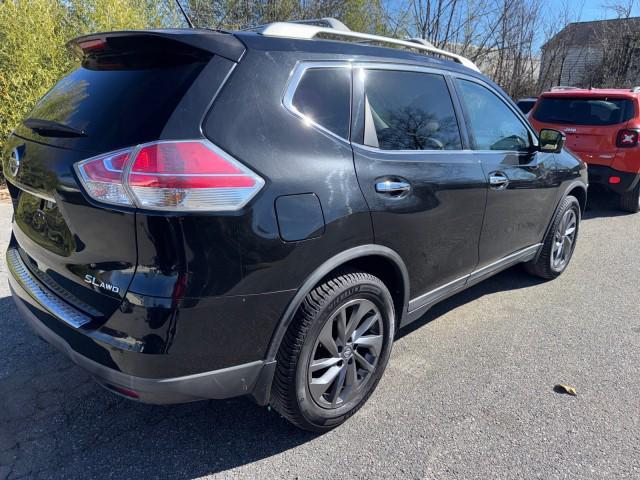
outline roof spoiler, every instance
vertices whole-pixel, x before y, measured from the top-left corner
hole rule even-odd
[[[152,52],[168,52],[178,55],[191,56],[195,59],[204,59],[217,55],[238,63],[245,51],[244,45],[234,36],[230,34],[203,29],[168,29],[160,30],[121,31],[98,33],[79,37],[68,42],[67,46],[75,55],[84,60],[100,56],[137,54],[148,54]]]

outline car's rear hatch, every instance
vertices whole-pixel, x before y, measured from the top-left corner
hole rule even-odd
[[[135,272],[137,259],[135,210],[94,204],[83,194],[73,167],[77,162],[99,154],[163,138],[191,138],[199,131],[201,120],[216,90],[216,84],[204,94],[208,99],[202,103],[202,86],[192,93],[203,71],[213,68],[226,68],[243,54],[243,46],[231,36],[207,31],[176,31],[122,32],[84,37],[70,44],[83,55],[82,66],[63,79],[42,99],[9,139],[3,157],[3,170],[9,184],[15,211],[12,245],[32,274],[52,291],[94,318],[107,317],[120,305]],[[226,64],[212,65],[214,57],[220,57]],[[229,72],[222,72],[221,79]]]
[[[545,128],[552,128],[562,131],[566,136],[566,147],[572,151],[587,163],[609,166],[614,162],[618,151],[616,144],[618,132],[626,127],[629,121],[634,115],[634,103],[631,99],[620,96],[591,96],[573,97],[565,95],[561,96],[551,95],[541,97],[532,115],[534,123],[543,124]]]

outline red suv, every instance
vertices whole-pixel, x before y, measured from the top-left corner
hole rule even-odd
[[[640,211],[640,146],[639,142],[640,124],[640,86],[632,89],[595,89],[557,88],[542,94],[529,116],[530,121],[538,131],[544,128],[560,130],[566,134],[566,147],[588,164],[589,181],[592,186],[599,186],[620,195],[620,209],[634,213]]]

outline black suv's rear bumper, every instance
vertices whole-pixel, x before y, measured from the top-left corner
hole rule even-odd
[[[589,185],[599,185],[607,189],[616,193],[621,194],[631,191],[637,184],[640,180],[640,174],[624,172],[602,165],[588,164]],[[612,177],[620,177],[620,183],[613,184],[608,181]]]
[[[188,402],[203,399],[220,399],[252,394],[261,402],[265,387],[261,382],[262,374],[269,380],[273,365],[260,360],[224,368],[187,375],[152,378],[130,374],[122,371],[122,365],[160,365],[164,362],[175,362],[176,356],[145,354],[142,346],[136,345],[133,340],[116,335],[108,336],[103,329],[91,329],[84,326],[77,327],[79,312],[46,289],[37,279],[21,269],[19,256],[7,254],[7,264],[9,268],[9,282],[15,303],[22,318],[39,336],[66,355],[75,363],[90,373],[99,383],[115,393],[147,403],[164,404]],[[124,357],[124,362],[117,363]]]

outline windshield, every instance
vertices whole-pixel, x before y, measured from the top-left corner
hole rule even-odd
[[[536,120],[547,123],[583,125],[613,125],[625,122],[632,118],[634,114],[633,102],[628,99],[594,98],[564,98],[543,97],[533,115]]]

